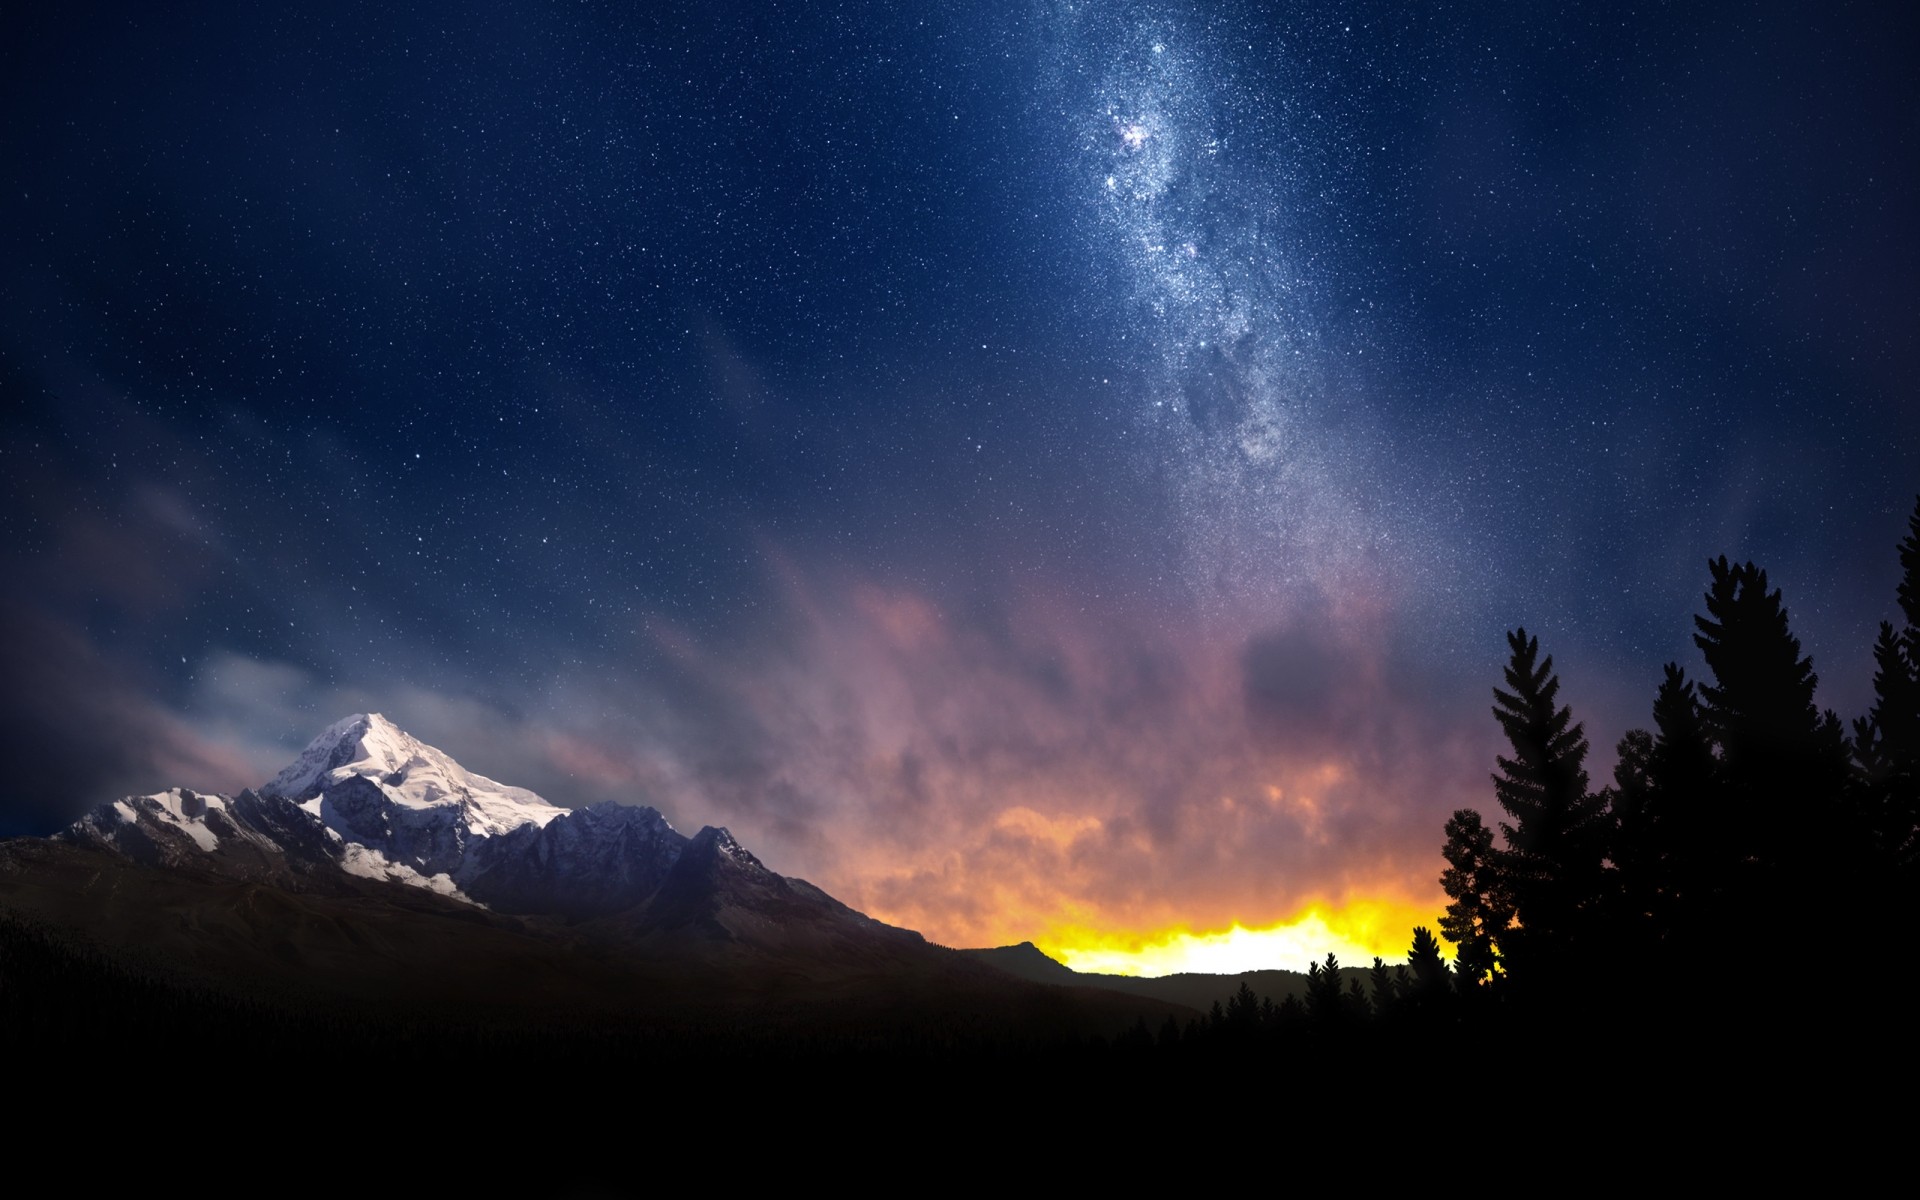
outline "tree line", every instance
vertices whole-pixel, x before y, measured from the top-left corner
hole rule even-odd
[[[1256,1047],[1387,1053],[1532,1035],[1542,1054],[1618,1065],[1622,1051],[1663,1063],[1676,1048],[1752,1063],[1754,1046],[1832,1046],[1806,1032],[1871,1039],[1890,1014],[1843,983],[1849,969],[1876,979],[1902,945],[1920,895],[1920,498],[1899,547],[1898,622],[1882,621],[1874,648],[1873,705],[1850,725],[1815,706],[1816,671],[1791,630],[1785,599],[1756,564],[1712,559],[1693,638],[1703,670],[1665,663],[1651,706],[1651,726],[1622,736],[1611,782],[1595,788],[1585,767],[1590,743],[1560,691],[1553,660],[1523,627],[1507,634],[1508,660],[1491,709],[1510,749],[1496,758],[1492,793],[1502,818],[1491,826],[1476,808],[1455,810],[1444,829],[1442,886],[1450,900],[1439,932],[1455,949],[1450,966],[1432,930],[1415,928],[1406,965],[1343,971],[1333,956],[1311,967],[1304,994],[1276,1004],[1247,987],[1200,1018],[1135,1028],[1113,1050],[1225,1061]],[[1764,1024],[1769,1041],[1749,1037]]]
[[[1679,663],[1666,663],[1651,706],[1652,727],[1623,735],[1611,784],[1594,789],[1584,766],[1589,742],[1568,706],[1560,702],[1553,660],[1523,627],[1508,634],[1509,659],[1492,710],[1510,747],[1493,777],[1498,836],[1474,808],[1458,809],[1445,826],[1443,887],[1450,901],[1440,931],[1456,948],[1455,972],[1465,988],[1518,1005],[1558,1004],[1620,990],[1624,972],[1642,989],[1683,964],[1743,959],[1757,965],[1818,949],[1849,962],[1885,954],[1904,931],[1920,879],[1920,506],[1918,501],[1898,553],[1903,575],[1896,596],[1901,623],[1882,622],[1874,649],[1873,706],[1848,728],[1836,713],[1815,708],[1815,668],[1791,630],[1783,596],[1756,564],[1713,560],[1693,638],[1705,670],[1694,677]],[[1753,1012],[1751,997],[1729,996],[1732,1006]]]

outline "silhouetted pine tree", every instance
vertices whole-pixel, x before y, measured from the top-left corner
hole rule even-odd
[[[1496,933],[1496,945],[1517,980],[1528,973],[1538,982],[1559,983],[1567,975],[1603,893],[1610,821],[1603,796],[1590,795],[1583,763],[1588,748],[1582,726],[1572,721],[1570,708],[1556,704],[1559,685],[1550,657],[1540,661],[1538,642],[1521,628],[1507,635],[1512,656],[1504,676],[1508,691],[1495,688],[1495,716],[1513,748],[1513,756],[1496,756],[1500,771],[1494,777],[1496,798],[1513,820],[1500,824],[1506,845],[1495,858],[1519,927]]]
[[[1334,1026],[1343,1024],[1350,1011],[1343,995],[1337,960],[1334,954],[1329,953],[1324,963],[1310,963],[1305,994],[1306,1011],[1319,1025]]]
[[[1238,1036],[1247,1037],[1252,1035],[1259,1027],[1259,999],[1243,977],[1234,995],[1229,998],[1225,1013],[1225,1025]]]
[[[1677,664],[1668,663],[1654,701],[1655,738],[1647,769],[1655,806],[1651,832],[1657,843],[1656,883],[1664,899],[1673,905],[1695,905],[1716,887],[1716,864],[1725,856],[1721,848],[1728,817],[1705,715],[1694,686]]]
[[[1412,1011],[1431,1016],[1445,1007],[1454,990],[1448,969],[1437,941],[1432,933],[1424,927],[1416,927],[1413,932],[1408,964],[1412,981],[1409,1001]],[[1463,972],[1462,977],[1470,987],[1479,981]]]
[[[1876,670],[1873,679],[1875,701],[1866,717],[1854,721],[1853,753],[1863,772],[1864,809],[1882,855],[1905,873],[1920,871],[1920,499],[1916,502],[1907,537],[1897,546],[1903,575],[1896,594],[1905,623],[1898,632],[1891,623],[1882,622],[1873,652]]]
[[[1650,927],[1661,904],[1660,895],[1665,853],[1659,821],[1659,805],[1650,767],[1656,739],[1644,729],[1629,730],[1617,743],[1613,785],[1605,790],[1606,806],[1614,821],[1610,857],[1615,869],[1614,895],[1619,923],[1630,930]]]
[[[1398,997],[1392,974],[1381,957],[1375,956],[1369,975],[1372,1008],[1375,1015],[1381,1017],[1387,1016],[1396,1008]]]
[[[1907,650],[1908,634],[1897,633],[1891,623],[1882,621],[1873,653],[1875,672],[1873,679],[1875,701],[1867,716],[1855,720],[1854,755],[1870,779],[1885,778],[1904,759],[1914,756],[1914,743],[1920,740],[1920,731],[1910,728],[1916,709],[1920,709],[1920,678]]]
[[[1742,891],[1757,886],[1778,892],[1788,872],[1801,878],[1795,889],[1808,885],[1807,870],[1830,875],[1856,847],[1841,800],[1847,776],[1846,750],[1837,715],[1818,713],[1813,702],[1818,677],[1790,629],[1779,589],[1769,590],[1766,573],[1750,563],[1732,566],[1725,557],[1710,562],[1711,586],[1705,596],[1707,616],[1696,616],[1696,641],[1715,680],[1700,687],[1706,727],[1720,749],[1719,772],[1726,791],[1728,823],[1718,832],[1722,843],[1737,859],[1729,868],[1750,878],[1738,883]]]
[[[1449,864],[1440,881],[1451,901],[1441,922],[1441,932],[1458,947],[1457,960],[1462,976],[1475,984],[1489,977],[1497,965],[1496,941],[1512,924],[1513,904],[1497,860],[1492,831],[1485,826],[1479,813],[1472,809],[1457,810],[1447,823],[1443,854]]]
[[[1375,1014],[1366,992],[1358,978],[1349,979],[1347,991],[1344,998],[1350,1018],[1355,1021],[1363,1021]]]
[[[1693,906],[1722,886],[1728,855],[1725,846],[1727,820],[1712,747],[1694,687],[1677,664],[1668,663],[1652,709],[1657,733],[1633,729],[1621,739],[1609,802],[1616,821],[1611,857],[1619,873],[1618,894],[1626,936],[1664,939]]]

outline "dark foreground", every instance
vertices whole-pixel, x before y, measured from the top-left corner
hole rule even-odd
[[[879,976],[749,1004],[663,1005],[639,996],[629,1016],[599,1008],[507,1010],[404,992],[352,1001],[318,978],[310,1003],[147,968],[16,911],[0,922],[0,1017],[15,1151],[87,1163],[88,1178],[139,1177],[161,1164],[211,1179],[239,1169],[306,1185],[377,1178],[383,1190],[427,1183],[483,1194],[618,1195],[649,1193],[700,1155],[728,1179],[897,1189],[902,1177],[1020,1181],[1214,1179],[1255,1166],[1320,1175],[1478,1171],[1488,1187],[1523,1186],[1522,1161],[1554,1157],[1589,1179],[1624,1179],[1644,1169],[1726,1181],[1794,1161],[1821,1161],[1829,1179],[1856,1176],[1903,1144],[1912,1119],[1913,1048],[1904,1020],[1862,1009],[1850,1023],[1787,1001],[1703,1011],[1532,1012],[1459,1000],[1365,1016],[1358,1010],[1137,1011],[1119,1031],[1104,998],[1074,988],[934,993]]]

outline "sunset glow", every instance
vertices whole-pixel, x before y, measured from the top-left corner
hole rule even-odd
[[[1332,952],[1343,965],[1368,965],[1376,955],[1389,962],[1405,961],[1410,931],[1415,925],[1435,926],[1438,911],[1397,902],[1360,902],[1334,908],[1311,906],[1291,920],[1265,927],[1249,928],[1236,924],[1223,931],[1174,930],[1138,937],[1070,930],[1038,943],[1042,950],[1079,972],[1155,976],[1186,972],[1227,974],[1266,969],[1302,971]]]

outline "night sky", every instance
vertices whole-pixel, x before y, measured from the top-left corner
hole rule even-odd
[[[372,709],[484,773],[564,802],[652,803],[684,830],[724,823],[772,867],[951,945],[1033,940],[1084,965],[1204,961],[1100,958],[1187,932],[1280,927],[1297,941],[1233,942],[1234,962],[1302,968],[1317,947],[1403,953],[1408,926],[1438,915],[1441,825],[1456,806],[1493,810],[1491,697],[1514,625],[1539,634],[1592,741],[1596,787],[1624,730],[1646,723],[1663,661],[1701,666],[1689,636],[1714,555],[1766,566],[1821,677],[1820,703],[1852,718],[1869,703],[1873,630],[1894,612],[1895,548],[1920,487],[1920,38],[1894,5],[880,4],[702,3],[181,6],[12,5],[0,21],[0,641],[1,833],[46,833],[112,796],[178,784],[227,791],[261,783],[331,720]]]

